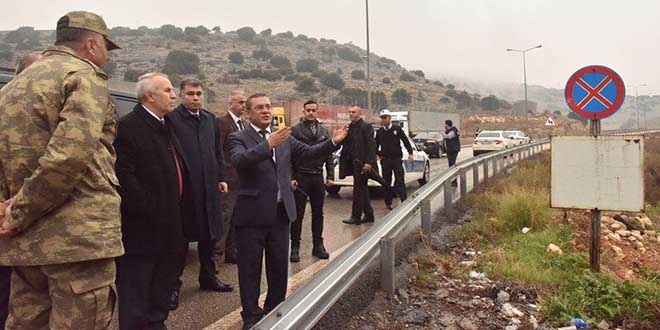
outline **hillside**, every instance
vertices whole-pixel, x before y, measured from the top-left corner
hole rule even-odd
[[[113,38],[124,48],[112,53],[111,62],[104,68],[113,78],[112,86],[132,90],[131,83],[142,73],[150,71],[165,71],[175,83],[184,77],[197,77],[208,83],[210,104],[224,107],[224,96],[233,89],[243,89],[250,93],[258,91],[268,92],[275,100],[284,100],[314,98],[321,102],[346,105],[356,103],[366,107],[366,51],[349,43],[341,44],[329,39],[319,39],[289,32],[273,34],[269,28],[259,33],[248,27],[224,33],[217,26],[211,30],[203,26],[182,28],[164,24],[161,28],[142,27],[135,29],[116,27],[112,29]],[[385,107],[396,110],[453,111],[467,112],[494,111],[501,108],[510,109],[510,102],[454,89],[450,83],[429,80],[422,71],[404,68],[394,60],[372,54],[371,59],[372,100],[374,109],[379,110]],[[32,50],[41,50],[54,40],[54,31],[36,31],[30,27],[22,27],[14,31],[0,32],[0,66],[12,67],[17,56]]]

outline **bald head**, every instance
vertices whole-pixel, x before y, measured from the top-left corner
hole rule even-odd
[[[240,117],[244,114],[246,107],[246,97],[244,92],[240,90],[233,90],[228,97],[229,111],[232,112],[235,116]]]
[[[362,111],[360,107],[356,106],[350,106],[348,110],[348,115],[351,122],[355,122],[361,119],[362,113]]]
[[[41,58],[42,56],[41,52],[32,52],[22,56],[19,60],[17,64],[15,72],[17,76],[19,74],[29,66]]]

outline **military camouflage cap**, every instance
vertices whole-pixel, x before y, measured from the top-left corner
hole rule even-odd
[[[82,11],[74,11],[66,14],[57,21],[57,30],[64,28],[76,28],[88,30],[100,34],[104,36],[108,45],[108,50],[121,49],[118,45],[110,39],[109,31],[103,19],[98,15],[90,12]]]

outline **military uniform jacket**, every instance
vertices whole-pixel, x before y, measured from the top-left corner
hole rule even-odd
[[[112,145],[116,132],[117,116],[109,96],[106,74],[93,63],[79,57],[69,47],[51,46],[44,53],[44,58],[30,66],[0,91],[0,200],[13,199],[12,208],[6,219],[21,231],[15,237],[0,240],[0,265],[46,265],[114,257],[123,254],[120,226],[120,199],[116,189],[118,182],[114,171],[115,151]]]

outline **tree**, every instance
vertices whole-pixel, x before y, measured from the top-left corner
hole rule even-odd
[[[280,55],[276,55],[272,57],[271,56],[270,62],[272,65],[278,68],[291,68],[291,63],[288,57]]]
[[[124,81],[131,82],[137,82],[138,78],[145,73],[145,72],[133,69],[127,69],[127,70],[124,74]]]
[[[237,51],[233,51],[235,52],[231,52],[228,56],[228,58],[231,63],[238,64],[243,64],[244,60],[244,56],[239,52]]]
[[[440,87],[444,87],[444,84],[440,81],[435,81],[434,84]]]
[[[392,99],[393,103],[402,105],[406,105],[410,104],[412,100],[412,96],[409,94],[407,90],[403,88],[399,88],[392,93]]]
[[[423,71],[421,70],[414,70],[410,72],[422,78],[425,78],[425,75]]]
[[[299,80],[298,81],[296,86],[295,89],[307,95],[318,93],[320,90],[316,85],[315,79],[314,79],[310,77],[306,77]]]
[[[365,80],[366,78],[365,74],[363,70],[353,70],[351,73],[351,78],[355,80]]]
[[[411,75],[409,72],[403,71],[405,72],[402,72],[399,78],[402,81],[416,81],[416,80],[415,76]]]
[[[270,37],[272,33],[272,29],[268,28],[260,32],[260,35],[264,37]]]
[[[165,61],[165,65],[162,71],[167,74],[177,73],[178,74],[198,74],[200,62],[199,58],[196,54],[183,50],[173,50],[168,53]]]
[[[290,31],[285,32],[276,34],[276,37],[279,37],[287,39],[293,39],[294,37],[293,33]]]
[[[457,104],[457,109],[464,109],[472,107],[473,99],[466,91],[461,91],[454,99],[456,100]]]
[[[204,26],[202,25],[200,25],[196,27],[186,27],[184,31],[185,34],[189,34],[201,36],[208,35],[210,32],[210,30]]]
[[[451,90],[455,89],[455,85],[454,85],[450,83],[451,84],[447,84],[446,87]]]
[[[486,111],[495,111],[499,109],[500,107],[499,100],[496,96],[492,95],[490,95],[481,99],[480,104],[482,109]]]
[[[254,50],[252,54],[253,58],[264,61],[267,60],[268,60],[273,57],[273,53],[271,51],[264,47],[261,48],[257,50]]]
[[[8,32],[5,37],[5,42],[10,43],[22,44],[26,46],[25,50],[30,48],[40,46],[39,36],[39,32],[32,27],[28,26],[24,26],[20,27],[16,30]]]
[[[384,77],[382,80],[383,83],[385,84],[389,84],[391,83],[391,79],[388,77]]]
[[[319,61],[315,59],[309,58],[305,59],[297,60],[296,65],[296,71],[301,72],[313,72],[319,69]]]
[[[362,63],[362,59],[359,53],[348,47],[344,46],[340,47],[336,50],[337,52],[338,57],[344,60],[358,63]]]
[[[344,87],[345,83],[341,76],[335,73],[327,73],[321,77],[320,81],[323,85],[336,89],[340,90]]]
[[[161,26],[159,31],[162,36],[169,39],[182,39],[184,34],[182,29],[171,24],[166,24]]]
[[[310,39],[306,36],[307,35],[302,34],[298,34],[300,35],[296,36],[295,40],[306,41]]]
[[[365,90],[357,88],[343,88],[334,100],[335,103],[343,105],[357,105],[363,108],[368,106],[367,97],[368,93]],[[377,111],[384,109],[388,107],[388,103],[386,94],[381,91],[375,91],[371,93],[372,105],[373,109]]]
[[[212,31],[216,34],[218,34],[222,33],[221,28],[218,26],[216,26],[212,28]]]
[[[250,42],[254,40],[256,33],[253,28],[249,27],[242,27],[236,31],[238,35],[241,40]]]

